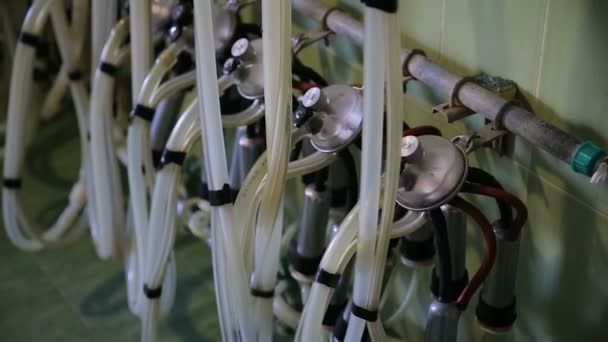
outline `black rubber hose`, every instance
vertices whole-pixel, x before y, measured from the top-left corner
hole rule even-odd
[[[434,232],[434,241],[438,259],[436,269],[439,281],[439,300],[442,301],[448,296],[449,288],[451,280],[451,257],[447,227],[445,216],[440,208],[437,208],[430,211],[429,212]]]
[[[260,26],[256,24],[252,23],[244,23],[242,22],[238,24],[237,29],[237,36],[243,37],[247,37],[250,35],[258,38],[262,36],[262,30]]]
[[[326,87],[329,83],[318,73],[313,69],[303,64],[298,58],[294,58],[292,68],[293,73],[299,77],[303,81],[311,81],[315,83],[320,87]]]
[[[355,206],[358,201],[359,191],[358,181],[359,181],[356,168],[356,164],[354,158],[352,154],[348,148],[343,148],[338,154],[338,156],[342,161],[347,172],[347,178],[348,195],[347,210],[349,211]]]
[[[504,190],[503,186],[490,174],[484,170],[470,166],[467,177],[467,181],[474,183],[485,185],[497,188]],[[497,203],[500,214],[500,221],[507,227],[511,227],[513,220],[512,207],[507,203],[497,200]]]

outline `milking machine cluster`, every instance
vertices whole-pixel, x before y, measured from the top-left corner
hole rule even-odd
[[[496,147],[508,132],[545,145],[551,133],[572,144],[566,157],[576,171],[603,182],[607,171],[605,152],[590,142],[583,142],[537,119],[524,116],[521,102],[499,98],[496,90],[470,78],[457,78],[430,62],[420,50],[401,50],[397,1],[363,1],[364,27],[338,9],[325,7],[315,1],[293,1],[294,9],[321,21],[320,29],[292,35],[292,2],[288,1],[134,0],[128,1],[78,0],[33,0],[15,42],[7,112],[2,199],[4,225],[10,241],[20,249],[33,252],[65,245],[89,232],[99,258],[123,260],[130,311],[141,319],[141,341],[156,341],[159,320],[170,314],[178,286],[174,246],[177,235],[206,241],[211,250],[217,310],[223,341],[270,341],[278,331],[301,341],[400,340],[396,326],[403,320],[417,280],[429,274],[432,299],[424,328],[426,341],[456,341],[459,318],[466,309],[473,310],[483,330],[498,333],[509,330],[517,318],[516,282],[519,240],[528,216],[526,206],[490,173],[470,165],[468,156],[480,147]],[[49,86],[59,99],[68,90],[77,117],[80,140],[80,167],[66,206],[51,227],[38,228],[21,203],[22,196],[35,196],[23,189],[22,168],[40,119],[51,120],[56,111],[39,106],[41,89]],[[432,83],[443,76],[451,101],[435,109],[451,122],[476,112],[490,119],[486,127],[465,135],[446,137],[434,126],[410,127],[404,114],[403,93],[409,81]],[[333,34],[348,36],[363,47],[363,86],[333,83],[299,57],[299,52]],[[60,63],[53,82],[42,78],[47,45],[56,45]],[[467,245],[472,234],[484,241],[481,261],[476,269],[467,268]],[[392,276],[397,271],[412,273],[409,289],[390,286]],[[489,217],[474,204],[483,200],[498,208],[498,217]],[[302,204],[297,217],[288,217],[283,209],[288,201]],[[535,122],[522,134],[513,122],[517,117]],[[247,21],[242,13],[260,7],[262,17]],[[532,130],[537,123],[547,129],[538,138]],[[296,179],[296,191],[286,191],[289,179]],[[386,298],[398,303],[396,311],[389,311]],[[564,160],[558,146],[545,148]],[[82,50],[90,40],[91,53]],[[83,36],[90,27],[91,40]]]

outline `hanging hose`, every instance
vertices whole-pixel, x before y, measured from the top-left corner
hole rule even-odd
[[[507,240],[517,240],[526,221],[528,215],[526,206],[522,201],[513,195],[499,188],[470,183],[465,183],[462,191],[491,197],[496,199],[501,204],[505,204],[516,209],[517,214],[513,222],[507,225],[509,228],[506,233]],[[508,210],[504,209],[501,212],[501,218],[503,217],[502,212]],[[508,211],[510,214],[510,207]]]
[[[89,0],[78,0],[72,2],[70,32],[73,52],[77,60],[80,57],[84,46],[87,21],[89,12]],[[69,71],[67,64],[63,64],[60,69],[55,79],[42,104],[40,116],[42,120],[48,120],[58,113],[60,106],[69,84],[69,79],[68,75]]]
[[[489,173],[481,169],[473,167],[470,167],[467,176],[467,181],[473,183],[485,185],[502,190],[504,190],[503,186]],[[512,213],[512,206],[508,203],[497,199],[497,204],[500,214],[500,219],[505,226],[511,226],[513,220]]]
[[[266,109],[266,140],[268,148],[268,178],[274,180],[265,187],[258,215],[255,234],[254,271],[251,278],[251,293],[253,297],[253,307],[256,313],[256,338],[266,342],[272,339],[272,327],[273,323],[271,294],[274,290],[279,263],[280,246],[283,224],[283,195],[291,144],[291,46],[290,42],[291,26],[291,2],[262,0],[262,29],[264,33],[262,38],[263,48],[264,97]]]
[[[383,115],[377,115],[383,112],[383,101],[385,78],[386,49],[383,36],[385,15],[379,10],[369,7],[365,7],[365,14],[364,75],[365,88],[363,92],[364,98],[364,108],[361,163],[361,174],[359,232],[359,238],[357,246],[357,253],[358,257],[355,263],[355,269],[353,293],[353,308],[358,307],[373,311],[375,308],[367,308],[372,279],[374,271],[373,266],[375,258],[375,246],[377,238],[377,217],[380,204],[380,180],[381,168]],[[351,314],[345,340],[359,340],[363,334],[366,320]]]
[[[92,180],[97,191],[89,196],[95,200],[91,202],[90,208],[98,219],[99,226],[92,227],[91,232],[98,257],[105,260],[118,254],[125,237],[124,233],[125,225],[123,193],[113,138],[113,110],[112,106],[116,72],[123,61],[128,48],[121,48],[122,44],[128,35],[128,24],[126,20],[121,20],[112,31],[102,51],[99,66],[96,71],[91,92],[90,115],[90,122],[89,126],[92,169]]]
[[[155,292],[165,293],[171,290],[166,288],[167,268],[174,268],[171,255],[175,237],[175,232],[177,189],[179,182],[181,164],[190,146],[194,143],[195,139],[200,133],[197,114],[198,102],[193,100],[178,121],[169,138],[162,158],[153,192],[149,228],[145,237],[145,249],[142,253],[145,257],[145,270],[139,289],[144,288],[144,293],[148,299],[144,301],[142,336],[142,341],[152,341],[156,339],[156,323],[158,319],[158,300],[156,296],[149,295],[156,293],[152,290],[159,289]]]
[[[216,66],[214,42],[212,0],[194,1],[195,25],[195,36],[198,94],[201,101],[200,109],[200,118],[205,166],[207,173],[210,193],[217,194],[218,201],[210,201],[212,208],[212,235],[214,244],[213,253],[215,289],[223,339],[229,341],[242,339],[246,341],[254,339],[252,319],[246,292],[247,285],[244,261],[239,254],[237,233],[234,229],[233,217],[232,195],[230,190],[227,163],[222,129],[218,87],[216,76]]]
[[[295,341],[321,341],[322,331],[322,321],[334,287],[341,274],[356,251],[358,218],[360,208],[357,204],[349,213],[341,223],[337,234],[328,246],[324,255],[304,308],[296,335]],[[390,238],[397,238],[413,232],[420,228],[426,221],[425,215],[421,213],[408,213],[404,219],[391,228]]]
[[[85,173],[90,174],[90,163],[88,159],[88,144],[86,137],[88,98],[74,55],[66,16],[60,1],[50,0],[38,0],[30,8],[25,19],[15,54],[13,72],[11,78],[6,137],[6,152],[4,166],[4,185],[2,195],[3,216],[8,237],[19,248],[30,251],[36,251],[48,246],[60,244],[75,239],[85,226],[79,225],[84,222],[83,209],[86,202],[85,198],[84,183]],[[53,27],[63,62],[70,69],[70,89],[75,106],[80,135],[82,167],[79,180],[72,188],[68,205],[51,228],[42,233],[29,222],[21,206],[18,196],[21,183],[19,176],[23,161],[26,147],[26,124],[36,119],[28,113],[29,101],[32,89],[32,79],[35,50],[39,41],[39,35],[50,11],[52,13]],[[91,225],[96,225],[95,217],[89,217]],[[88,179],[87,186],[90,194],[92,181]],[[72,226],[76,228],[69,232]]]
[[[346,334],[346,340],[358,340],[362,337],[366,323],[376,322],[378,316],[377,309],[390,235],[390,225],[393,219],[394,206],[399,176],[400,149],[402,114],[402,89],[401,80],[394,71],[400,68],[399,47],[399,29],[396,12],[398,3],[394,1],[394,8],[376,8],[370,3],[366,4],[365,13],[364,76],[365,87],[364,92],[364,112],[362,142],[361,173],[361,207],[359,233],[359,241],[357,245],[357,258],[355,264],[355,277],[353,293],[353,307]],[[387,118],[386,122],[387,134],[386,173],[384,179],[385,192],[382,199],[383,208],[379,227],[377,223],[377,215],[379,208],[380,180],[383,133],[383,123],[382,116],[377,114],[383,112],[383,91],[386,82]],[[367,328],[383,330],[381,325],[370,324]]]
[[[468,202],[457,196],[451,200],[449,204],[465,212],[475,220],[481,231],[484,239],[485,251],[480,267],[460,294],[456,302],[457,307],[462,311],[464,311],[472,297],[488,275],[494,263],[496,252],[496,239],[493,232],[492,227],[481,211]]]

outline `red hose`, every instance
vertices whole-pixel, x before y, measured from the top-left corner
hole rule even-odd
[[[403,131],[402,135],[403,137],[407,136],[411,136],[432,135],[441,136],[442,134],[440,130],[437,127],[429,125],[422,125],[424,126],[419,126],[407,129]]]
[[[517,211],[517,215],[512,225],[505,233],[505,238],[510,241],[513,241],[518,239],[522,229],[527,220],[528,216],[527,208],[521,200],[512,194],[504,190],[490,186],[474,183],[467,183],[461,191],[476,194],[482,195],[494,198],[499,201],[506,203],[513,207]]]
[[[483,235],[485,247],[485,252],[480,267],[460,294],[456,302],[457,307],[464,311],[475,292],[479,289],[483,282],[487,277],[494,263],[496,255],[496,239],[492,227],[490,223],[482,212],[472,204],[457,196],[451,200],[449,204],[463,211],[473,218],[480,228]]]
[[[312,88],[317,87],[318,87],[318,85],[314,83],[311,82],[295,81],[296,80],[292,81],[292,86],[297,89],[303,92],[304,93]]]

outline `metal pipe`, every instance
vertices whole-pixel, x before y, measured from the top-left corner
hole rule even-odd
[[[540,119],[530,112],[518,106],[509,106],[502,114],[502,124],[504,128],[548,152],[566,163],[572,164],[582,146],[582,141],[566,132]],[[363,46],[363,27],[361,22],[345,12],[333,9],[317,0],[292,0],[294,9],[301,14],[310,17],[320,22],[325,20],[325,25],[337,34],[347,37],[359,46]],[[408,61],[407,69],[413,77],[440,93],[449,96],[457,83],[461,80],[462,76],[454,74],[434,63],[421,54],[416,54]],[[458,91],[458,99],[462,104],[489,119],[494,121],[507,101],[488,90],[471,82],[466,82]],[[402,48],[402,61],[412,53],[411,49]],[[600,165],[595,157],[591,162],[593,171]],[[583,173],[589,176],[594,172],[576,170],[575,171]],[[597,151],[597,154],[606,155],[604,151]]]

